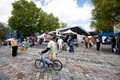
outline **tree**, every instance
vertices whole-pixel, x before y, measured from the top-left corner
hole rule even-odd
[[[67,27],[67,23],[63,22],[60,22],[60,28],[63,28]]]
[[[47,14],[47,13],[43,11],[39,13],[41,14],[40,15],[39,24],[37,25],[41,26],[37,28],[39,29],[37,29],[39,33],[47,32],[55,30],[58,28],[59,28],[59,19],[56,17],[51,13],[52,14]]]
[[[38,9],[35,4],[31,1],[32,2],[28,2],[25,0],[19,0],[21,1],[17,1],[11,5],[13,5],[13,7],[12,16],[10,17],[8,23],[9,21],[9,26],[13,29],[17,30],[21,33],[19,34],[29,35],[33,34],[35,32],[37,27],[38,27],[37,20],[38,22],[39,12],[41,9]]]
[[[56,17],[51,13],[50,15],[49,13],[46,17],[46,28],[48,31],[49,33],[49,31],[56,30],[58,27],[59,29],[59,19]]]
[[[5,29],[0,29],[0,38],[5,37],[6,31]]]
[[[7,29],[4,25],[4,23],[0,22],[0,41],[3,41],[5,38],[5,36]]]
[[[47,13],[43,11],[41,11],[40,14],[40,18],[38,22],[39,22],[38,26],[39,25],[38,29],[37,29],[39,33],[42,33],[47,31],[46,27],[47,25],[46,26],[47,21],[46,23],[47,17]]]
[[[41,9],[42,8],[37,8],[35,4],[33,3],[35,2],[30,1],[32,2],[28,2],[25,0],[19,0],[21,1],[17,1],[11,5],[13,5],[13,7],[12,16],[10,18],[8,22],[9,22],[9,26],[13,29],[19,31],[20,34],[25,35],[30,35],[35,33],[36,32],[42,33],[43,32],[47,32],[53,30],[57,30],[55,29],[59,27],[59,19],[52,14],[53,13],[49,14],[48,14]]]
[[[5,28],[2,22],[0,22],[0,28],[3,29]]]
[[[98,0],[100,1],[96,0],[92,0],[93,4],[95,7],[96,8],[92,11],[93,19],[92,17],[91,27],[96,29],[97,32],[109,32],[113,31],[114,24],[115,25],[117,24],[120,23],[120,3],[119,5],[120,1],[120,0]]]

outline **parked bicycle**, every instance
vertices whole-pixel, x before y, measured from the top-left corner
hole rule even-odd
[[[51,66],[54,70],[59,71],[62,69],[63,65],[61,62],[62,61],[57,60],[53,60],[52,63],[48,64],[44,59],[43,61],[42,55],[43,54],[39,53],[41,55],[41,59],[36,59],[35,62],[35,67],[39,69],[41,69],[45,67],[46,64],[49,68]]]

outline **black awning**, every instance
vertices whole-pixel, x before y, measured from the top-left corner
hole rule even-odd
[[[87,35],[88,37],[89,33],[78,26],[74,27],[69,28],[72,30],[72,31],[77,33],[78,34],[83,35]]]
[[[69,30],[69,29],[74,32],[81,35],[88,35],[86,36],[91,35],[89,33],[80,27],[78,26],[74,26],[76,27],[71,27],[59,30],[61,32],[63,32]]]
[[[89,32],[90,36],[94,36],[99,34],[95,33],[95,31],[91,31]]]

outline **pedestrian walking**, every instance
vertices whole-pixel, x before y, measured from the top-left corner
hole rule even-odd
[[[93,43],[92,42],[91,38],[89,38],[89,48],[91,48]]]
[[[85,45],[87,49],[88,47],[88,43],[89,39],[87,35],[84,40],[85,40]]]
[[[57,42],[58,44],[59,53],[60,52],[62,52],[63,46],[63,41],[61,37],[60,37]]]
[[[12,55],[13,57],[17,56],[17,52],[18,44],[18,40],[15,38],[14,37],[11,41],[12,51]]]
[[[112,52],[114,52],[116,44],[116,40],[114,36],[113,36],[111,40],[112,44]]]
[[[71,36],[69,36],[68,43],[69,48],[69,52],[74,52],[74,41]]]
[[[97,37],[96,42],[96,50],[98,50],[99,52],[100,48],[100,37]]]

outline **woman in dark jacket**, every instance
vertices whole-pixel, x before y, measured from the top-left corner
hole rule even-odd
[[[114,52],[114,49],[116,45],[116,40],[114,36],[113,36],[111,40],[112,44],[112,52]]]
[[[74,45],[73,40],[71,36],[69,36],[68,43],[69,48],[69,52],[74,52]]]
[[[96,50],[98,50],[99,52],[100,48],[100,37],[97,37],[96,42]]]

